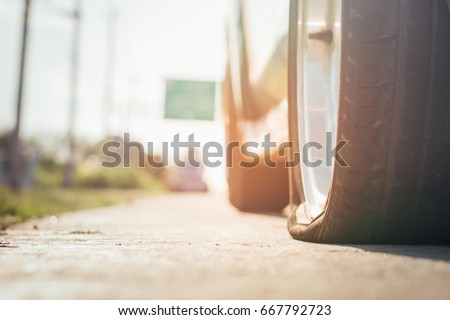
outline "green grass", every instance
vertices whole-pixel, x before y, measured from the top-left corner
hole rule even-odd
[[[0,187],[0,230],[4,230],[9,226],[32,218],[36,218],[51,215],[56,215],[67,212],[83,209],[107,206],[123,202],[130,201],[137,198],[157,193],[156,189],[148,190],[136,190],[130,189],[126,190],[120,189],[72,189],[74,190],[59,188],[40,188],[25,190],[19,193],[16,193],[5,187]]]
[[[144,169],[132,168],[103,168],[101,167],[87,172],[78,172],[76,181],[76,185],[81,188],[106,188],[129,189],[144,189],[149,190],[161,188],[161,181]]]

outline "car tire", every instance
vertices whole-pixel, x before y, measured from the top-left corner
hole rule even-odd
[[[227,169],[228,191],[230,203],[240,211],[260,213],[280,213],[289,203],[289,194],[288,171],[284,164],[279,163],[276,168],[270,167],[266,165],[261,156],[259,159],[259,165],[252,167],[243,167],[240,162],[249,162],[243,156],[239,148],[233,148],[227,156]],[[222,84],[222,102],[224,110],[226,141],[227,147],[232,143],[238,142],[241,146],[243,137],[239,129],[239,121],[241,121],[237,115],[235,101],[233,94],[232,85],[229,66],[227,66],[225,78]]]
[[[309,242],[363,244],[446,244],[450,243],[450,17],[446,0],[342,0],[340,69],[337,117],[336,142],[347,141],[340,155],[347,165],[342,166],[334,161],[326,202],[320,215],[312,218],[308,213],[308,202],[305,195],[305,184],[301,177],[302,164],[290,169],[291,207],[288,228],[293,238]],[[289,120],[290,138],[293,143],[292,158],[301,151],[299,104],[302,95],[298,64],[300,46],[298,22],[298,13],[303,0],[291,0],[291,9],[289,39]]]

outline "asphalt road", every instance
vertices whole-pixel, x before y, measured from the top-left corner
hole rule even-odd
[[[203,194],[167,194],[108,208],[83,211],[29,222],[15,227],[0,236],[0,298],[55,299],[123,299],[364,299],[414,299],[419,298],[450,299],[450,248],[423,246],[342,246],[309,244],[292,240],[287,233],[284,218],[264,215],[238,213],[228,204],[225,195]]]

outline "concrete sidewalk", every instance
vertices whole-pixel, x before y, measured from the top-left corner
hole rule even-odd
[[[282,299],[390,299],[441,298],[450,299],[450,247],[374,246],[341,246],[308,244],[292,240],[287,233],[284,219],[279,217],[239,213],[228,204],[225,195],[197,194],[167,194],[108,208],[80,212],[29,222],[10,229],[0,239],[0,298],[55,299],[78,298],[89,299]]]

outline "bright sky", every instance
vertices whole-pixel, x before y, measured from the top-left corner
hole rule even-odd
[[[220,119],[215,123],[168,121],[162,120],[164,97],[164,84],[166,78],[213,80],[220,82],[223,77],[226,57],[225,42],[225,22],[230,0],[83,0],[83,9],[79,101],[79,109],[76,121],[76,136],[96,140],[105,134],[104,107],[105,70],[107,53],[107,12],[112,7],[118,11],[116,22],[117,33],[112,122],[114,133],[131,132],[131,137],[142,142],[153,141],[157,142],[170,140],[173,135],[180,132],[182,136],[194,132],[200,141],[224,139]],[[31,25],[23,118],[23,134],[28,137],[36,136],[42,138],[64,135],[67,127],[69,96],[69,70],[71,35],[73,22],[67,13],[73,8],[74,0],[32,0],[33,6]],[[18,0],[0,0],[0,87],[0,132],[12,128],[14,121],[19,59],[19,46],[21,27],[21,13],[23,2]]]

